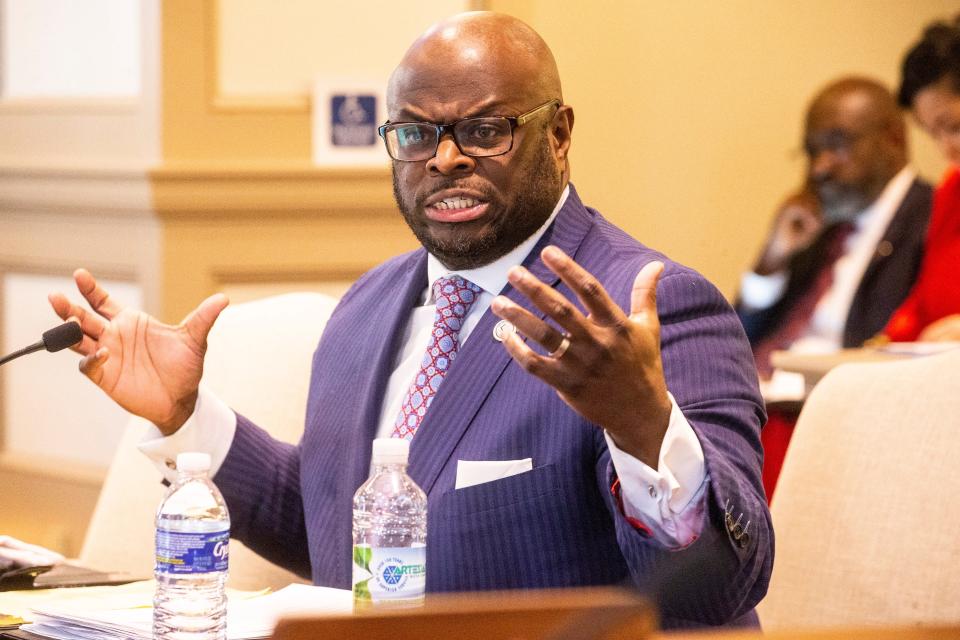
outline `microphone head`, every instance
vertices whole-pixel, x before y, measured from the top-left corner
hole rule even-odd
[[[78,343],[82,340],[83,336],[81,329],[78,323],[74,322],[67,322],[47,331],[42,334],[42,341],[45,349],[49,352],[56,352],[72,346]]]

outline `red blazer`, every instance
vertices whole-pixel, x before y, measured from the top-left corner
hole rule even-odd
[[[953,167],[935,192],[932,212],[920,274],[908,297],[894,313],[883,331],[893,341],[915,341],[921,331],[931,323],[948,315],[960,313],[960,168]]]

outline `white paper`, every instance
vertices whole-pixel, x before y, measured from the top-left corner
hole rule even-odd
[[[801,401],[805,399],[807,392],[804,375],[801,373],[775,369],[769,380],[760,380],[760,389],[763,399],[767,403],[794,401]]]
[[[519,460],[489,461],[476,461],[458,460],[455,488],[460,489],[501,479],[511,476],[527,472],[532,470],[532,457]]]
[[[123,587],[99,587],[97,593],[77,594],[80,589],[50,590],[51,595],[42,602],[38,600],[25,617],[34,623],[20,627],[26,631],[61,640],[85,640],[89,638],[120,638],[134,640],[150,640],[152,636],[152,611],[153,580]],[[293,584],[273,593],[228,590],[228,609],[227,636],[229,640],[241,640],[270,637],[279,618],[295,613],[320,614],[351,613],[353,608],[352,591],[297,584]],[[59,599],[55,592],[61,592],[67,595]]]
[[[877,348],[878,351],[894,354],[916,356],[930,355],[946,351],[960,347],[960,342],[954,341],[940,341],[938,342],[892,342]]]

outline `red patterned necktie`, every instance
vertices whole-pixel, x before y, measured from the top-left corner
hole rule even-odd
[[[772,351],[788,349],[791,344],[803,336],[809,326],[818,302],[830,289],[833,283],[834,267],[838,259],[844,255],[846,240],[855,227],[851,222],[840,222],[824,232],[830,235],[825,239],[823,260],[810,285],[795,301],[788,311],[783,316],[777,327],[754,347],[753,351],[758,371],[763,378],[769,378],[774,370],[769,360]]]
[[[458,352],[459,346],[458,340],[463,320],[482,289],[476,285],[459,276],[438,278],[433,284],[432,291],[437,306],[430,338],[419,369],[403,402],[400,413],[396,419],[393,437],[412,439],[415,434]]]

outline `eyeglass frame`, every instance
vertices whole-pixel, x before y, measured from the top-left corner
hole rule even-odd
[[[835,127],[814,136],[806,136],[803,145],[802,152],[809,159],[815,158],[822,153],[827,152],[846,157],[850,156],[854,147],[864,139],[883,129],[884,125],[874,124],[861,131],[853,131],[839,127]],[[814,141],[817,137],[819,140]]]
[[[514,133],[517,128],[526,124],[538,116],[539,112],[553,106],[561,107],[563,102],[559,99],[551,99],[551,100],[517,116],[474,116],[462,119],[446,124],[438,124],[420,121],[386,122],[378,127],[377,132],[383,141],[388,154],[393,160],[401,162],[423,162],[436,156],[442,138],[449,133],[458,149],[464,156],[481,158],[486,157],[496,157],[507,154],[512,150],[515,138]],[[466,121],[484,119],[494,118],[506,120],[510,125],[510,145],[503,151],[487,155],[479,155],[468,153],[461,147],[455,132],[455,127]],[[403,125],[425,125],[434,127],[437,133],[435,147],[432,154],[418,160],[406,160],[394,157],[390,152],[386,139],[386,131],[389,126],[398,127]]]

